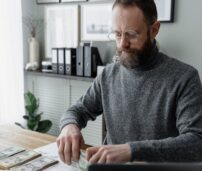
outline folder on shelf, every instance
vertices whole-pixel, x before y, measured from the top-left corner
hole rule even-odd
[[[65,73],[65,49],[63,48],[58,48],[58,73],[64,75]]]
[[[95,77],[97,74],[97,66],[99,65],[103,65],[102,61],[101,60],[99,52],[97,47],[85,46],[84,47],[84,76],[87,77]]]
[[[57,48],[52,48],[52,69],[53,73],[54,73],[58,74],[58,52]]]
[[[77,64],[76,68],[77,66],[76,71],[77,71],[76,75],[79,76],[84,76],[84,46],[79,46],[77,49]]]
[[[65,48],[65,74],[68,75],[76,75],[76,49],[74,48]]]

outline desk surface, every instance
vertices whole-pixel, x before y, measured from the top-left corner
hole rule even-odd
[[[17,146],[22,147],[28,149],[34,149],[48,144],[56,141],[56,137],[50,135],[37,132],[28,130],[27,129],[23,129],[15,125],[0,125],[0,148],[2,148],[12,146]]]
[[[54,171],[58,170],[63,171],[78,171],[78,169],[68,166],[62,162],[60,160],[58,156],[57,147],[56,143],[50,144],[51,143],[56,141],[56,137],[49,135],[33,131],[27,130],[28,129],[23,129],[15,125],[0,125],[0,149],[2,149],[6,147],[14,146],[18,146],[21,147],[28,149],[33,149],[41,151],[43,151],[43,152],[50,149],[51,147],[51,151],[49,155],[50,157],[54,152],[54,156],[51,157],[53,157],[57,156],[57,159],[60,161],[59,164],[54,166],[47,169],[47,171]],[[84,150],[86,147],[90,147],[88,145],[84,145],[83,148]],[[2,171],[1,168],[0,171]],[[44,146],[47,145],[49,146]]]

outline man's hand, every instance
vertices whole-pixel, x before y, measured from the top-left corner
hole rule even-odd
[[[129,144],[122,144],[120,145],[106,145],[98,147],[92,147],[87,149],[86,151],[87,159],[91,164],[98,163],[122,163],[129,162],[131,161],[131,157],[132,153]]]
[[[58,150],[60,158],[64,163],[65,163],[69,165],[71,164],[71,161],[75,161],[79,160],[80,150],[81,145],[85,144],[81,133],[79,128],[74,124],[70,124],[66,126],[62,129],[62,130],[58,138],[57,139],[57,144],[59,151]]]

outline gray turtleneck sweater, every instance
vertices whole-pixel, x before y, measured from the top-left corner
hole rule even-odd
[[[202,88],[198,73],[194,68],[175,59],[169,57],[161,53],[155,48],[151,57],[147,64],[144,66],[133,69],[128,69],[118,63],[108,65],[99,76],[95,79],[93,83],[84,95],[72,106],[66,111],[61,120],[61,129],[66,125],[70,123],[75,123],[81,128],[85,127],[88,120],[94,120],[99,115],[103,113],[105,118],[107,133],[107,144],[116,144],[129,143],[132,151],[132,160],[139,161],[202,161]]]

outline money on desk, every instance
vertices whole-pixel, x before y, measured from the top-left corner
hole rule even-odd
[[[16,154],[16,155],[3,159],[0,159],[0,169],[10,169],[10,168],[15,166],[20,165],[37,157],[41,156],[41,154],[34,151],[24,151],[24,152]]]
[[[6,158],[10,156],[14,155],[21,152],[25,151],[25,149],[20,147],[8,147],[10,148],[6,148],[0,151],[0,159]]]
[[[53,165],[57,163],[58,163],[58,161],[54,159],[44,156],[42,156],[38,158],[31,161],[20,166],[15,167],[11,168],[11,171],[40,171]]]
[[[72,161],[72,166],[77,168],[83,171],[86,171],[89,164],[87,160],[86,159],[86,152],[84,150],[80,150],[80,157],[78,162]]]

